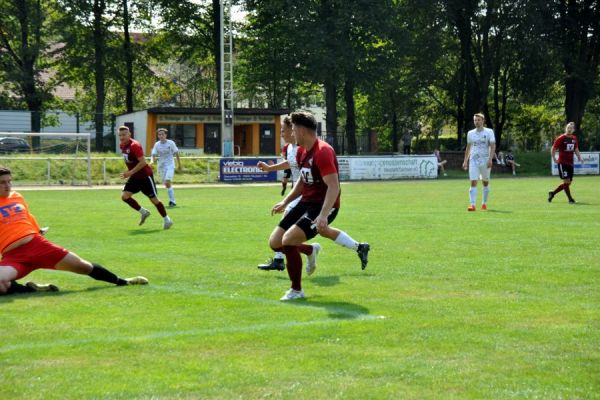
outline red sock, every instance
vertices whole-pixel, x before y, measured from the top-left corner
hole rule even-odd
[[[155,204],[155,206],[157,209],[159,213],[163,218],[167,216],[167,213],[165,208],[162,202],[157,203],[159,204]]]
[[[301,290],[302,263],[300,253],[298,250],[298,246],[283,246],[283,251],[286,256],[286,261],[288,274],[291,281],[291,285],[292,289],[297,290]]]
[[[142,208],[141,207],[137,201],[133,198],[131,197],[127,199],[122,200],[125,202],[131,207],[137,211],[138,211]]]
[[[311,255],[313,251],[313,246],[305,244],[301,244],[299,245],[298,246],[298,251],[303,254],[307,255]]]
[[[553,192],[553,194],[556,194],[563,190],[565,185],[563,184],[559,185]]]
[[[569,200],[573,200],[571,196],[570,188],[570,184],[563,184],[564,188],[564,190]]]

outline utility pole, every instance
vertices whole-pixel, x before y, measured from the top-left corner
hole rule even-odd
[[[233,74],[233,50],[232,46],[233,38],[232,7],[232,0],[220,0],[220,15],[221,25],[220,40],[221,66],[220,64],[221,78],[220,87],[221,95],[220,99],[221,105],[221,121],[222,157],[233,157],[234,105]]]

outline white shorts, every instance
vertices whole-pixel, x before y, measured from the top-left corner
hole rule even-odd
[[[469,163],[469,178],[472,182],[480,179],[483,181],[489,181],[490,179],[491,168],[487,168],[487,163],[481,164]]]
[[[161,179],[161,182],[164,183],[167,181],[171,181],[173,180],[174,172],[174,165],[169,165],[163,166],[159,165],[158,171]]]
[[[290,203],[289,203],[284,212],[284,216],[286,214],[299,203],[302,197],[303,196],[298,196],[297,198]]]

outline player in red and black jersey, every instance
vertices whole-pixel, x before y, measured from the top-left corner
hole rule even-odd
[[[559,136],[555,141],[552,147],[551,154],[553,161],[557,164],[559,175],[564,182],[554,190],[548,193],[548,202],[551,202],[556,194],[563,190],[567,196],[570,204],[574,204],[575,201],[571,195],[570,189],[570,185],[573,179],[574,171],[574,158],[573,154],[576,154],[579,161],[583,164],[583,160],[579,151],[577,138],[574,134],[575,128],[575,122],[569,122],[565,128],[565,133]],[[554,156],[558,151],[558,159]]]
[[[362,269],[366,268],[368,261],[369,244],[357,242],[344,232],[328,226],[336,218],[340,205],[340,190],[337,159],[333,148],[325,142],[317,138],[316,130],[317,126],[314,116],[307,112],[296,112],[291,115],[293,131],[299,146],[297,156],[300,175],[292,191],[280,202],[273,206],[272,213],[282,213],[290,202],[302,195],[301,201],[286,214],[271,234],[270,245],[274,251],[283,251],[286,256],[288,274],[291,281],[291,287],[280,300],[291,300],[305,297],[301,286],[302,264],[300,253],[307,255],[307,272],[309,276],[316,267],[316,256],[320,248],[319,244],[308,245],[303,243],[319,234],[334,241],[338,244],[356,251],[361,261]]]
[[[119,127],[120,148],[128,170],[120,174],[121,177],[128,179],[123,189],[121,199],[142,215],[139,224],[141,226],[150,215],[150,211],[140,206],[138,202],[131,196],[136,193],[141,192],[146,195],[155,206],[162,217],[164,221],[163,225],[164,229],[169,229],[173,223],[167,213],[163,204],[157,196],[157,191],[153,176],[153,172],[150,166],[146,162],[143,149],[139,142],[131,138],[131,133],[126,125]]]

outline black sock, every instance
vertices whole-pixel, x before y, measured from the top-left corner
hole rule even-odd
[[[127,283],[124,279],[120,278],[113,273],[106,269],[100,265],[95,263],[92,263],[93,268],[89,275],[91,277],[94,279],[103,281],[115,284],[119,286],[127,285]]]
[[[27,286],[21,284],[13,280],[12,282],[11,280],[11,285],[8,289],[6,293],[7,294],[22,293],[26,293],[35,292],[35,290]]]

